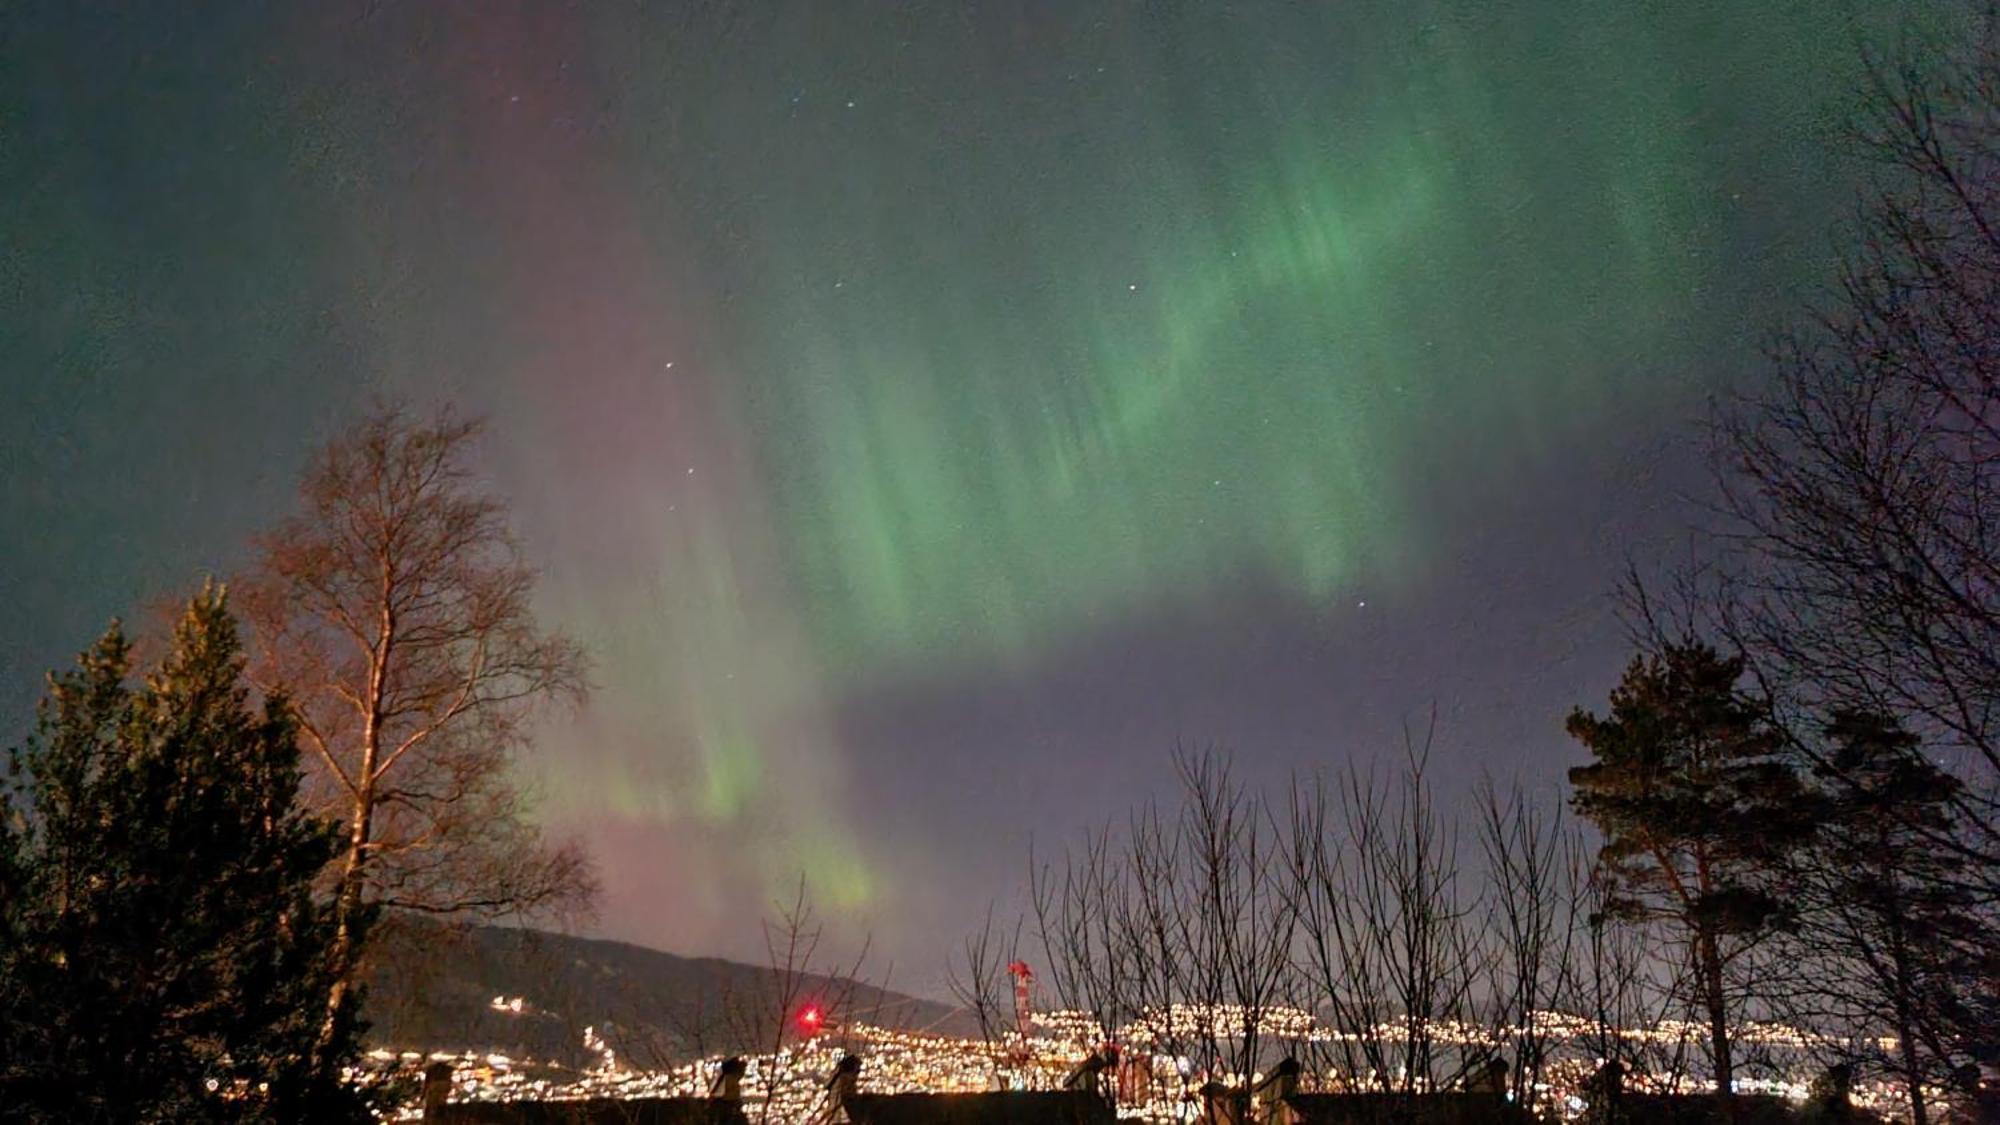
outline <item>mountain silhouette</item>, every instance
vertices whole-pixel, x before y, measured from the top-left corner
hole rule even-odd
[[[576,1066],[602,1058],[584,1044],[586,1027],[631,1067],[660,1068],[703,1055],[770,1050],[783,1023],[786,1042],[796,1041],[809,1007],[834,1036],[848,1022],[973,1036],[978,1031],[959,1009],[833,975],[786,975],[771,968],[716,958],[679,956],[629,943],[578,937],[535,929],[480,925],[452,927],[400,919],[376,942],[376,954],[366,974],[367,1045],[401,1051],[490,1053]]]

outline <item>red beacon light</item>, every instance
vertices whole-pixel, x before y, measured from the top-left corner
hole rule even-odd
[[[809,1034],[815,1033],[821,1029],[824,1017],[820,1008],[816,1005],[808,1005],[801,1010],[797,1018],[799,1024],[804,1031]]]

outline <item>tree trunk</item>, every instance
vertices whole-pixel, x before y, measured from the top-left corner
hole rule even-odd
[[[392,562],[387,556],[380,558],[381,578],[377,639],[370,651],[362,727],[360,761],[355,775],[350,836],[335,903],[336,933],[330,955],[334,969],[334,981],[329,990],[327,1011],[320,1038],[322,1053],[336,1041],[341,1012],[351,992],[359,945],[359,926],[365,882],[364,874],[371,837],[378,767],[382,760],[383,703],[391,653],[396,644],[398,618],[392,602]],[[333,1060],[322,1058],[322,1069],[330,1075]]]
[[[356,797],[347,850],[335,899],[336,932],[328,954],[334,967],[334,980],[328,994],[328,1003],[318,1045],[322,1054],[336,1041],[342,1010],[349,998],[358,944],[358,922],[362,906],[365,859],[372,826],[372,793],[366,789]],[[321,1058],[322,1069],[330,1071],[333,1059]]]
[[[1928,1125],[1928,1108],[1923,1090],[1923,1072],[1914,1032],[1913,985],[1909,961],[1910,955],[1901,923],[1891,921],[1891,952],[1895,973],[1895,1030],[1898,1038],[1899,1058],[1910,1102],[1912,1125]]]
[[[1732,1056],[1727,1023],[1726,995],[1724,989],[1722,960],[1716,934],[1705,929],[1698,938],[1699,969],[1702,979],[1704,1005],[1709,1019],[1713,1065],[1717,1095],[1727,1105],[1733,1107],[1734,1101]]]
[[[358,952],[360,915],[363,907],[364,875],[372,829],[376,769],[380,758],[380,704],[387,645],[386,639],[370,673],[367,713],[362,734],[362,752],[357,777],[349,839],[335,903],[336,933],[330,953],[334,974],[319,1041],[321,1073],[331,1076],[334,1060],[325,1055],[337,1041],[342,1011],[350,996]],[[394,624],[393,615],[383,610],[383,637],[389,636]]]

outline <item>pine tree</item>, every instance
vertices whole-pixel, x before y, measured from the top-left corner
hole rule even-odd
[[[1974,1053],[1983,975],[1993,972],[1964,853],[1937,843],[1958,835],[1961,784],[1923,756],[1918,738],[1893,717],[1867,711],[1836,711],[1825,733],[1829,747],[1812,773],[1824,810],[1824,828],[1808,856],[1803,879],[1815,900],[1802,936],[1834,968],[1817,982],[1818,1002],[1831,1016],[1861,1025],[1859,1062],[1886,1067],[1903,1083],[1914,1125],[1925,1125],[1935,1115],[1932,1092],[1949,1084],[1953,1071]],[[1875,1058],[1873,1048],[1885,1022],[1895,1045],[1886,1058]]]
[[[1706,644],[1688,640],[1635,658],[1611,696],[1611,714],[1603,718],[1577,708],[1568,719],[1567,731],[1593,753],[1593,763],[1570,770],[1573,807],[1605,836],[1599,867],[1611,913],[1626,920],[1659,923],[1675,933],[1689,960],[1696,1001],[1707,1015],[1717,1092],[1727,1098],[1733,1091],[1728,974],[1733,963],[1790,919],[1791,908],[1772,891],[1778,862],[1811,828],[1811,807],[1795,770],[1780,757],[1781,740],[1760,709],[1736,690],[1745,667],[1741,657],[1724,657]]]
[[[174,633],[172,651],[139,688],[129,685],[130,648],[116,624],[66,675],[52,677],[35,738],[11,755],[5,808],[0,808],[0,873],[9,892],[0,909],[0,1025],[7,1026],[0,1065],[0,1102],[10,1119],[33,1121],[336,1121],[361,1112],[360,1100],[311,1064],[331,977],[331,914],[313,898],[312,885],[338,847],[334,826],[300,812],[298,750],[286,703],[275,697],[254,712],[241,681],[243,657],[221,590],[211,586],[190,602]],[[355,1028],[349,1018],[342,1025],[342,1057],[353,1057]]]

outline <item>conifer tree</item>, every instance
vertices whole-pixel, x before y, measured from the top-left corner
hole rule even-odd
[[[174,632],[172,651],[140,686],[129,685],[130,648],[116,624],[64,675],[52,676],[34,739],[12,754],[0,817],[0,931],[10,939],[0,946],[0,1100],[10,1120],[86,1122],[342,1120],[362,1111],[358,1098],[311,1065],[330,977],[331,914],[313,898],[312,885],[338,847],[334,826],[300,812],[298,750],[286,703],[274,697],[254,711],[241,684],[243,658],[221,589],[210,586],[190,602]],[[342,1055],[353,1058],[355,1027],[343,1020]]]
[[[1856,1062],[1885,1068],[1903,1084],[1913,1125],[1925,1125],[1935,1117],[1934,1091],[1948,1086],[1955,1068],[1976,1057],[1984,977],[1994,971],[1996,954],[1986,949],[1975,887],[1962,852],[1935,844],[1956,832],[1961,783],[1924,757],[1917,737],[1894,718],[1871,711],[1839,710],[1826,727],[1827,750],[1811,775],[1821,799],[1824,825],[1801,868],[1812,906],[1802,931],[1803,944],[1827,971],[1814,973],[1807,985],[1819,1017],[1858,1027]],[[1881,1031],[1894,1046],[1882,1052]]]
[[[1811,808],[1798,775],[1780,755],[1781,740],[1760,709],[1737,691],[1745,663],[1692,639],[1636,657],[1611,695],[1607,718],[1576,709],[1566,729],[1593,754],[1593,763],[1570,770],[1572,805],[1604,833],[1598,876],[1605,881],[1611,915],[1663,925],[1686,954],[1695,1000],[1707,1016],[1717,1092],[1727,1098],[1733,1094],[1733,1062],[1729,1034],[1731,965],[1789,920],[1792,906],[1773,892],[1778,864],[1811,827]]]

